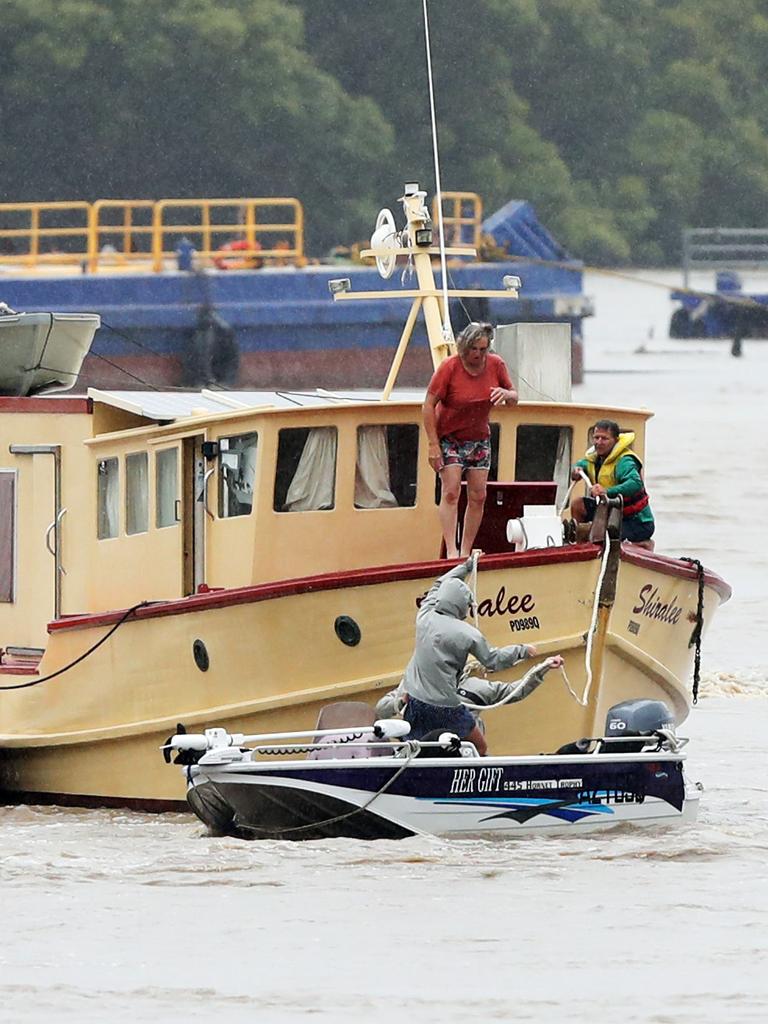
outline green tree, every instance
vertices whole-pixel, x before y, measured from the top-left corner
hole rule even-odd
[[[0,76],[0,178],[5,199],[258,195],[297,195],[306,205],[310,245],[316,249],[366,236],[378,206],[391,202],[407,179],[418,179],[431,193],[434,183],[421,2],[417,0],[23,0],[0,0],[4,39]],[[513,198],[529,199],[543,220],[572,252],[590,262],[677,261],[684,226],[759,226],[768,197],[768,14],[762,0],[545,0],[429,0],[442,187],[479,192],[488,212]]]
[[[598,209],[593,195],[576,181],[555,140],[546,137],[532,113],[530,98],[517,85],[545,56],[549,28],[543,6],[532,0],[432,0],[429,6],[439,146],[443,189],[478,191],[489,212],[513,198],[530,198],[545,222],[556,232],[567,232],[566,242],[577,251],[611,259],[625,251],[626,243],[611,211]],[[327,70],[334,69],[347,92],[372,97],[396,129],[398,155],[404,167],[390,185],[390,195],[404,177],[413,176],[432,192],[434,180],[421,4],[408,0],[357,0],[352,13],[346,0],[294,0],[303,8],[317,61]]]
[[[3,138],[0,144],[0,174],[5,195],[16,200],[115,197],[296,196],[306,202],[309,242],[324,247],[344,237],[375,212],[375,202],[365,193],[351,197],[344,184],[373,177],[392,152],[393,132],[370,98],[348,96],[332,75],[319,69],[306,49],[302,15],[292,4],[271,0],[0,0],[5,42],[0,87]]]

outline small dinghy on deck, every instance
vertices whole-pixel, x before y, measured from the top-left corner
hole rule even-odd
[[[174,750],[187,775],[189,806],[212,833],[251,839],[311,840],[323,838],[396,839],[425,834],[449,838],[484,837],[507,838],[554,832],[572,834],[619,824],[666,825],[696,819],[700,786],[689,784],[684,773],[684,740],[675,735],[670,711],[661,701],[626,701],[608,711],[604,737],[579,740],[550,755],[479,757],[473,745],[448,732],[417,741],[408,739],[409,724],[398,719],[375,720],[370,706],[357,702],[344,702],[324,708],[315,731],[246,736],[212,728],[199,735],[178,731],[163,748],[168,763]]]

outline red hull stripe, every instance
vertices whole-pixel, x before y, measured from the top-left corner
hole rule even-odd
[[[239,588],[215,590],[181,599],[162,602],[138,609],[133,618],[144,619],[189,613],[303,594],[419,579],[432,580],[454,564],[442,560],[394,566],[347,571]],[[590,543],[562,549],[545,549],[522,553],[486,556],[479,570],[512,567],[522,567],[591,560],[599,556],[601,550]],[[89,628],[112,625],[125,614],[125,609],[108,612],[68,616],[50,623],[48,627],[49,632],[65,629]]]
[[[238,588],[214,590],[180,599],[161,602],[137,609],[134,619],[147,619],[184,614],[304,594],[418,579],[431,580],[447,569],[446,561],[433,561],[394,566],[355,570]],[[485,556],[480,571],[588,561],[600,557],[602,549],[592,544],[578,544],[563,548],[551,548],[525,552]],[[687,579],[696,579],[696,571],[685,562],[649,553],[636,554],[622,547],[623,560],[654,571]],[[70,629],[96,628],[113,625],[125,614],[125,609],[71,616],[50,622],[48,632]],[[715,574],[706,572],[705,582],[717,591],[723,601],[730,597],[731,588]]]
[[[696,569],[688,563],[675,558],[653,553],[641,548],[623,546],[621,560],[645,569],[667,575],[690,579],[695,579],[697,575]],[[704,583],[715,590],[723,603],[730,599],[733,589],[720,577],[714,573],[705,569],[704,574]]]

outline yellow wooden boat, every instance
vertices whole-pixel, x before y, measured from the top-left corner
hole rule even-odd
[[[413,262],[417,287],[380,293],[413,303],[383,394],[89,392],[87,397],[7,397],[0,400],[0,785],[4,800],[136,806],[159,809],[184,805],[184,777],[166,769],[157,750],[179,722],[196,733],[211,725],[254,734],[313,728],[322,705],[342,698],[372,702],[397,683],[412,650],[417,600],[444,569],[434,485],[421,424],[421,397],[393,390],[411,329],[423,310],[435,364],[452,351],[442,313],[453,292],[436,288],[424,194],[412,188],[402,199],[408,224],[396,235],[376,234],[370,254],[386,272],[400,255]],[[568,685],[554,673],[528,700],[487,715],[489,748],[506,754],[531,755],[600,731],[608,708],[629,698],[661,698],[679,723],[688,715],[696,638],[731,591],[709,570],[620,542],[598,520],[589,540],[576,541],[568,529],[539,549],[509,544],[505,527],[529,506],[555,505],[597,419],[609,417],[636,434],[635,449],[643,459],[648,411],[549,401],[524,401],[492,412],[498,458],[477,545],[485,550],[476,581],[480,626],[491,643],[534,642],[542,654],[563,653]],[[341,279],[333,297],[340,302],[355,298]]]

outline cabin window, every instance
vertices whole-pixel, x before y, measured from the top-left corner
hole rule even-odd
[[[519,481],[547,481],[554,480],[557,484],[557,499],[558,505],[563,501],[569,486],[570,476],[572,441],[572,428],[564,426],[538,425],[520,425],[517,429],[516,464],[515,478]]]
[[[0,474],[0,602],[7,603],[14,601],[15,593],[16,522],[16,472],[3,470]]]
[[[117,457],[99,460],[97,468],[97,533],[98,539],[114,538],[118,535],[119,527],[119,469]]]
[[[335,481],[337,442],[337,431],[335,427],[309,428],[287,428],[279,431],[277,464],[274,497],[274,510],[281,512],[288,512],[333,509],[335,502]]]
[[[365,425],[358,427],[354,502],[356,508],[372,509],[415,505],[416,493],[419,428],[417,424],[393,425]]]
[[[219,516],[223,518],[247,515],[252,511],[253,504],[258,434],[253,432],[219,439],[219,481],[218,508]]]
[[[161,528],[178,524],[177,508],[178,496],[178,451],[176,447],[157,451],[155,459],[156,517],[156,527]]]
[[[146,452],[127,454],[125,461],[125,497],[126,533],[130,535],[147,532],[149,523],[148,488],[148,456]]]

